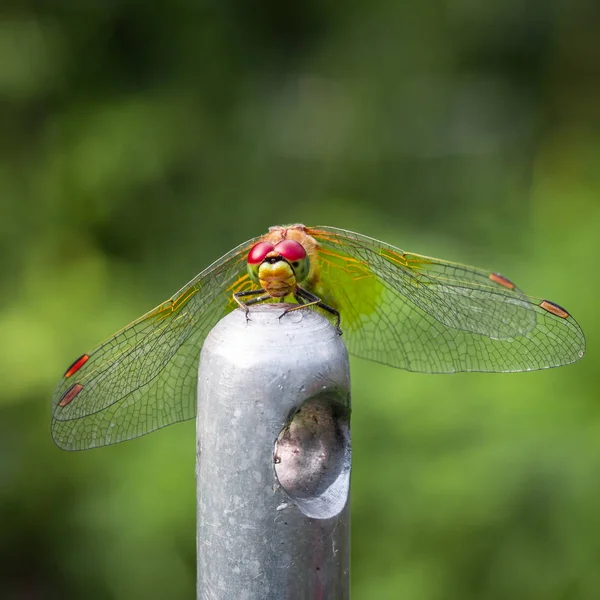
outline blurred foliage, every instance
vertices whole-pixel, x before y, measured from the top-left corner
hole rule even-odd
[[[87,349],[167,297],[219,255],[275,223],[302,222],[354,229],[410,250],[500,270],[529,291],[568,306],[590,339],[587,357],[577,365],[546,372],[506,375],[422,376],[355,361],[353,365],[353,413],[352,582],[354,599],[467,600],[589,600],[600,596],[600,406],[598,373],[600,216],[600,78],[599,3],[589,0],[474,2],[310,1],[302,3],[174,0],[168,4],[135,1],[6,0],[0,14],[0,98],[4,134],[0,138],[0,332],[0,528],[0,598],[5,599],[192,599],[195,590],[194,425],[178,425],[126,444],[72,455],[55,449],[49,434],[49,398],[65,366]]]

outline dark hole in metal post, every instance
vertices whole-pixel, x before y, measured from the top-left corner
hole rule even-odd
[[[290,498],[305,515],[314,518],[325,519],[337,515],[345,506],[349,494],[351,458],[349,422],[350,415],[349,410],[343,403],[346,399],[331,393],[326,393],[320,396],[313,397],[303,403],[293,415],[279,435],[275,444],[274,455],[275,471],[279,482]]]

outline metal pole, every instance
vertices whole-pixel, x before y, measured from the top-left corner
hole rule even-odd
[[[348,359],[343,339],[323,316],[307,307],[284,314],[285,304],[266,304],[252,307],[248,320],[241,309],[228,314],[208,335],[202,350],[199,369],[197,435],[197,599],[209,600],[344,600],[349,598],[350,385]]]

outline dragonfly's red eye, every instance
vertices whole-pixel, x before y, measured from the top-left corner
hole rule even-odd
[[[282,255],[288,262],[293,262],[302,260],[306,258],[306,252],[303,246],[299,242],[292,240],[284,240],[275,245],[275,251]]]
[[[271,243],[267,242],[259,242],[252,247],[248,255],[248,260],[247,258],[249,264],[258,264],[262,262],[265,258],[269,252],[273,251],[274,247]]]

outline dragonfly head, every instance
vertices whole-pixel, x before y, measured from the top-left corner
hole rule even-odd
[[[248,273],[252,281],[263,286],[269,292],[268,281],[286,282],[291,288],[295,283],[304,281],[308,275],[310,267],[308,255],[302,244],[294,240],[286,239],[274,245],[268,242],[260,242],[253,246],[248,254],[247,263]]]

